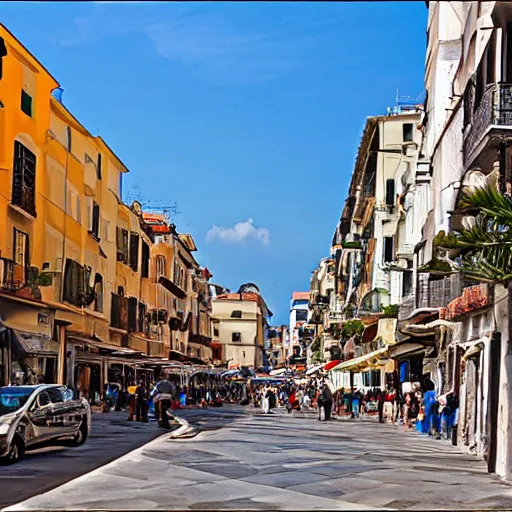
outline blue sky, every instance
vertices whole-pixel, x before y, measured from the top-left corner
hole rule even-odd
[[[175,220],[180,231],[192,233],[199,248],[197,259],[214,273],[214,281],[236,290],[240,282],[257,282],[275,316],[274,323],[287,322],[291,291],[308,289],[311,272],[320,258],[328,255],[333,231],[342,209],[365,117],[381,113],[394,104],[396,94],[416,96],[423,92],[427,11],[424,2],[336,3],[53,3],[41,3],[0,3],[0,19],[62,84],[64,103],[91,132],[102,136],[130,169],[123,186],[125,193],[156,206],[178,203],[179,214]]]

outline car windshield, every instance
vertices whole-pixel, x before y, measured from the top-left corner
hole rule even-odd
[[[16,411],[23,406],[34,392],[36,388],[21,386],[13,386],[9,387],[0,387],[0,416],[2,416]]]

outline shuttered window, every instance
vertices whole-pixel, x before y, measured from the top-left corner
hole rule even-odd
[[[133,271],[138,271],[139,261],[139,240],[140,238],[138,234],[131,232],[130,235],[130,245],[129,264]]]
[[[93,202],[92,212],[91,229],[91,233],[97,238],[99,238],[100,218],[100,205],[95,202]]]
[[[117,261],[120,261],[124,263],[128,263],[128,232],[125,228],[117,227]]]
[[[21,109],[27,116],[32,117],[32,97],[26,91],[22,89],[21,94]]]
[[[147,278],[149,277],[149,270],[150,250],[149,245],[145,242],[143,240],[142,245],[142,257],[141,276]]]
[[[81,307],[81,301],[85,291],[85,279],[84,268],[79,264],[73,260],[67,258],[65,269],[63,295],[63,300],[64,300],[76,306]]]
[[[101,180],[102,178],[102,157],[100,153],[98,153],[96,169],[96,176],[98,180]]]
[[[31,151],[18,141],[15,141],[14,148],[13,176],[12,193],[12,204],[20,207],[32,216],[36,216],[35,205],[35,184],[36,162],[36,157]]]
[[[132,297],[127,299],[128,307],[128,331],[133,332],[137,331],[137,317],[138,303],[137,298]]]

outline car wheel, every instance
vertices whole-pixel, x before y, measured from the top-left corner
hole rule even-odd
[[[84,420],[81,424],[78,431],[72,439],[70,443],[73,446],[79,446],[83,445],[86,441],[88,437],[88,429],[86,420]]]
[[[7,456],[3,460],[4,463],[8,465],[13,464],[22,460],[25,452],[25,448],[23,440],[19,437],[15,436],[12,441]]]

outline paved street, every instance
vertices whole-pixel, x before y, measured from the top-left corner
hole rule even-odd
[[[112,412],[108,414],[93,414],[91,432],[88,440],[83,446],[74,448],[62,446],[48,447],[26,452],[25,460],[13,466],[0,466],[0,508],[25,499],[32,495],[44,492],[103,465],[144,444],[162,433],[155,423],[141,424],[126,421],[127,413],[123,412]]]
[[[66,509],[350,509],[394,508],[417,509],[511,508],[512,503],[512,488],[485,472],[485,464],[471,456],[463,455],[446,442],[433,440],[411,432],[403,433],[391,425],[380,425],[372,421],[343,421],[319,422],[311,415],[288,415],[280,411],[276,415],[264,416],[249,408],[226,407],[218,409],[180,411],[181,415],[200,431],[195,437],[171,440],[165,435],[109,464],[46,493],[9,508],[9,510]]]

